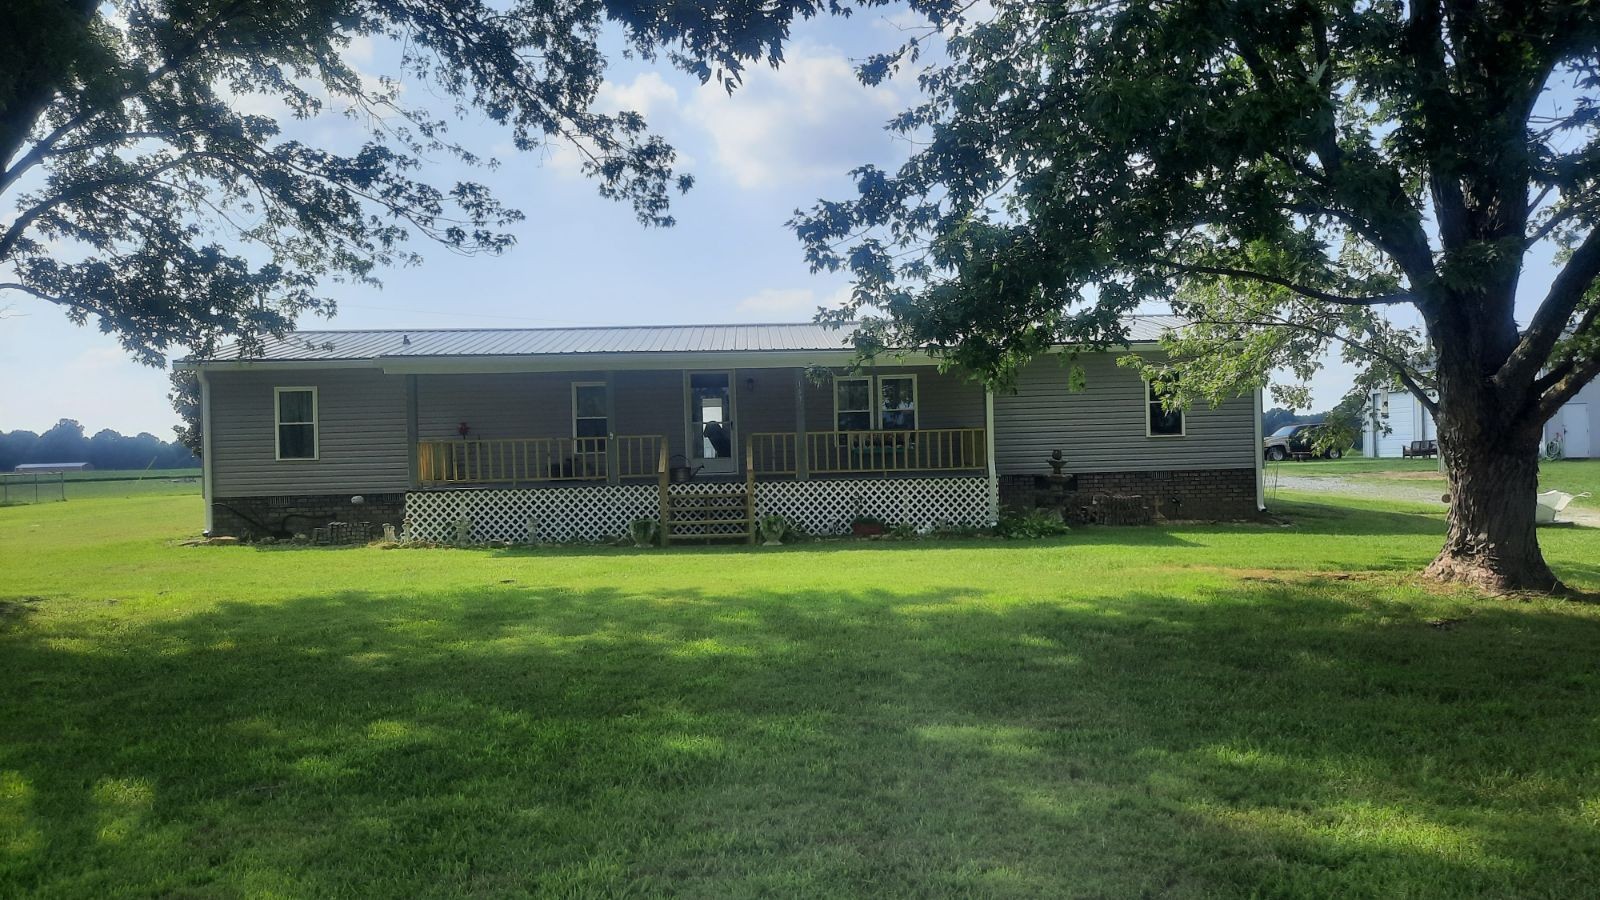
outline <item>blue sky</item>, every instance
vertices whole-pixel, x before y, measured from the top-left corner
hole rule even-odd
[[[796,208],[849,191],[848,169],[863,162],[894,163],[905,157],[907,148],[884,132],[882,123],[914,97],[910,84],[867,90],[854,81],[849,60],[896,39],[896,25],[883,13],[845,21],[802,24],[781,73],[759,68],[733,97],[666,67],[615,58],[598,105],[639,110],[676,146],[698,185],[675,201],[676,228],[651,230],[636,223],[630,207],[600,198],[577,169],[575,153],[559,149],[535,155],[514,153],[504,133],[481,121],[459,123],[453,133],[471,147],[502,159],[499,171],[471,173],[528,216],[516,229],[517,246],[501,257],[459,257],[437,246],[417,243],[427,260],[420,267],[383,272],[383,289],[335,286],[340,309],[335,320],[304,319],[307,327],[493,327],[803,320],[846,286],[843,278],[811,275],[785,222]],[[112,337],[70,324],[56,307],[13,293],[0,301],[11,308],[0,329],[0,428],[42,430],[62,417],[76,418],[92,431],[104,427],[169,436],[176,419],[166,401],[167,375],[131,362]],[[340,143],[357,135],[340,119],[306,126],[316,135]],[[352,57],[360,67],[381,73],[383,50],[357,46]],[[440,182],[458,173],[441,169]]]
[[[504,256],[464,258],[419,242],[427,261],[419,267],[383,273],[383,289],[334,286],[341,307],[335,320],[306,319],[305,327],[496,327],[803,320],[848,287],[843,277],[809,274],[796,239],[782,226],[796,208],[850,193],[849,168],[867,162],[895,164],[906,156],[908,147],[883,130],[883,123],[916,96],[910,79],[869,90],[855,82],[849,61],[897,40],[900,21],[882,12],[800,25],[782,71],[754,70],[733,96],[668,68],[615,58],[598,105],[639,110],[679,151],[697,186],[675,202],[676,228],[650,230],[637,224],[629,207],[599,198],[577,169],[575,152],[558,148],[537,155],[515,154],[503,133],[482,122],[461,122],[453,132],[468,145],[503,160],[498,171],[473,173],[528,216],[515,230],[519,243]],[[0,430],[43,430],[62,417],[76,418],[89,430],[149,431],[166,438],[177,419],[166,402],[167,373],[133,363],[110,336],[74,326],[53,306],[15,294],[0,299],[10,310],[0,322]],[[1335,368],[1313,384],[1318,409],[1338,401],[1350,380]],[[342,144],[358,136],[352,127],[332,117],[303,126],[311,136]],[[361,68],[382,73],[384,49],[358,44],[351,57]],[[1548,276],[1533,270],[1529,280],[1543,284]],[[441,169],[440,182],[457,174]]]

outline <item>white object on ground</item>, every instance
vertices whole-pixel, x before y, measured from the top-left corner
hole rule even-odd
[[[1575,495],[1555,490],[1537,494],[1536,522],[1540,524],[1550,524],[1556,522],[1556,516],[1567,508],[1573,499],[1591,496],[1588,492]]]

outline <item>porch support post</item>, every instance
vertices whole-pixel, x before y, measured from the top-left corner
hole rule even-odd
[[[989,500],[989,518],[991,523],[997,523],[999,518],[999,494],[995,453],[995,428],[994,395],[992,389],[986,384],[984,389],[985,401],[985,453]]]
[[[794,384],[795,396],[795,437],[796,459],[796,479],[802,481],[809,480],[809,450],[807,436],[806,395],[805,383],[806,377],[804,368],[796,368]]]
[[[1263,435],[1263,388],[1258,387],[1254,393],[1253,404],[1254,432],[1253,450],[1255,458],[1256,501],[1259,513],[1266,511],[1265,494]]]
[[[615,419],[615,372],[608,370],[604,374],[605,392],[605,410],[608,429],[606,444],[606,463],[607,483],[613,485],[620,483],[620,449],[616,440],[617,426]]]
[[[207,371],[203,368],[198,368],[196,372],[201,394],[202,491],[204,504],[204,533],[209,537],[214,529],[213,506],[216,499],[214,489],[214,470],[215,464],[213,450],[211,406],[211,391]]]
[[[414,489],[418,487],[420,482],[419,463],[419,447],[417,375],[405,375],[407,414],[407,430],[406,434],[408,463],[408,486]]]

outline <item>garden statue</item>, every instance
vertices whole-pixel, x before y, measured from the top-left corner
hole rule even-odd
[[[1054,476],[1062,476],[1065,462],[1064,455],[1060,448],[1052,451],[1050,457],[1046,460],[1051,468],[1051,474]]]

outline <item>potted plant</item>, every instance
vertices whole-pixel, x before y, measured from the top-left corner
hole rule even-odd
[[[769,515],[761,518],[757,524],[765,546],[774,546],[781,545],[783,539],[789,532],[789,521],[782,516],[778,515]]]
[[[851,521],[851,532],[854,537],[861,538],[878,536],[885,533],[887,526],[886,522],[879,517],[862,514],[856,514]]]
[[[641,548],[654,546],[657,542],[660,530],[659,522],[655,519],[641,518],[633,521],[630,525],[630,534],[636,547]]]

